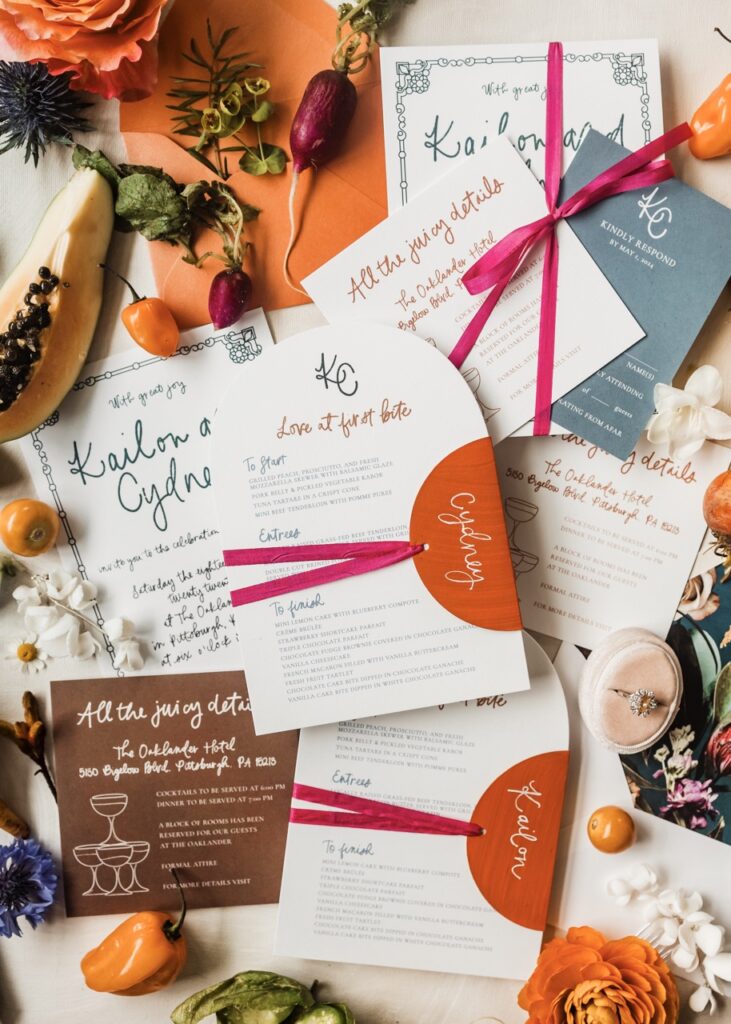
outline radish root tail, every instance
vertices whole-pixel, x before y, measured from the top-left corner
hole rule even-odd
[[[286,250],[284,255],[282,269],[284,278],[287,284],[294,290],[308,297],[308,293],[301,288],[291,277],[288,266],[289,258],[296,242],[298,234],[298,226],[295,220],[294,201],[299,176],[299,172],[295,170],[292,176],[292,181],[289,196],[289,202],[288,206],[289,212],[290,234]]]

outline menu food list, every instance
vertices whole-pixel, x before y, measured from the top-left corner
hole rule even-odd
[[[297,741],[294,731],[259,738],[254,733],[245,678],[242,672],[128,677],[109,688],[107,680],[89,679],[51,683],[66,912],[70,916],[133,912],[155,906],[172,908],[176,902],[175,868],[190,908],[269,903],[278,901]]]
[[[223,547],[230,566],[233,602],[258,733],[305,727],[529,688],[518,607],[492,450],[483,419],[460,373],[438,351],[406,333],[380,326],[352,323],[347,328],[321,327],[285,341],[265,352],[222,398],[214,424],[213,475]],[[366,542],[410,542],[415,556],[357,575],[344,559],[345,578],[306,577],[295,591],[281,576],[312,570],[313,561],[282,561],[283,553],[295,560],[302,545],[344,544],[346,548]]]

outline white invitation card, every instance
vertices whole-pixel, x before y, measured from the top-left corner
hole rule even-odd
[[[397,210],[466,156],[477,155],[479,161],[487,141],[502,133],[510,139],[540,182],[544,176],[546,75],[548,42],[438,46],[384,47],[380,53],[389,210]],[[635,150],[663,132],[663,124],[658,47],[656,39],[564,42],[563,80],[564,172],[591,127],[628,148]]]
[[[262,310],[247,312],[238,324],[218,332],[208,325],[182,333],[178,352],[165,360],[135,348],[89,365],[55,414],[20,442],[39,497],[57,508],[63,524],[58,550],[67,567],[96,584],[100,595],[92,611],[99,622],[122,615],[132,620],[146,656],[145,671],[168,670],[185,671],[241,668],[241,656],[229,600],[213,497],[209,447],[214,414],[220,393],[233,375],[246,375],[272,339]],[[109,643],[105,658],[110,671],[115,649]]]
[[[405,832],[379,828],[289,822],[275,951],[280,955],[497,977],[524,978],[530,973],[541,945],[557,845],[568,757],[568,719],[561,684],[546,654],[531,637],[525,636],[531,691],[305,730],[300,736],[293,811],[313,806],[298,799],[298,784],[478,824],[485,832],[473,836]]]
[[[703,494],[711,480],[728,467],[730,456],[727,448],[708,442],[692,457],[676,461],[650,444],[645,436],[624,462],[571,433],[555,437],[508,439],[497,450],[501,489],[524,625],[528,628],[591,649],[610,632],[625,627],[643,627],[662,637],[666,636],[706,529],[702,511]]]
[[[511,144],[503,137],[484,148],[479,161],[463,161],[445,177],[305,279],[304,286],[330,322],[347,322],[354,318],[394,326],[423,338],[448,356],[486,296],[470,296],[460,279],[475,261],[512,230],[546,215],[544,192]],[[533,418],[534,407],[544,245],[532,250],[518,274],[507,287],[461,370],[476,397],[495,444]],[[553,393],[555,399],[582,381],[645,334],[565,222],[557,225],[560,250]]]
[[[221,530],[221,547],[231,552],[231,586],[256,730],[266,733],[528,688],[516,594],[492,452],[484,421],[461,375],[438,351],[409,335],[390,328],[354,322],[342,328],[322,327],[288,339],[267,351],[233,385],[220,404],[214,425],[213,473]],[[245,589],[324,565],[296,559],[301,545],[375,542],[404,542],[424,549],[386,568],[274,595],[272,589],[245,604]],[[293,547],[293,560],[257,565],[237,563],[236,552]]]

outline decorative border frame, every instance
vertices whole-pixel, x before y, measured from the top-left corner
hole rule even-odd
[[[107,381],[119,376],[142,369],[162,361],[171,361],[216,345],[220,343],[225,347],[232,362],[240,364],[256,359],[262,353],[262,347],[258,340],[254,326],[249,326],[238,331],[230,330],[224,335],[213,335],[191,345],[183,345],[170,357],[153,357],[136,360],[126,365],[94,375],[79,378],[71,390],[77,392],[90,388],[102,381]],[[41,433],[59,423],[62,413],[62,406],[31,433],[33,447],[38,456],[43,474],[76,565],[76,570],[84,581],[89,579],[79,546],[54,477]],[[95,621],[101,628],[105,620],[99,603],[96,599],[91,607]],[[113,664],[115,655],[114,646],[104,636],[104,646]],[[123,671],[115,669],[116,676],[125,676]]]
[[[399,163],[399,185],[402,206],[408,202],[408,181],[406,144],[407,138],[405,97],[415,93],[426,93],[430,87],[432,71],[449,67],[485,65],[547,63],[547,54],[542,55],[498,57],[434,58],[412,62],[396,62],[396,99],[397,129],[396,134]],[[639,89],[640,110],[646,143],[650,141],[652,125],[649,115],[649,94],[647,90],[647,76],[644,53],[627,54],[622,51],[610,53],[596,51],[592,53],[564,53],[564,61],[568,63],[610,61],[614,82],[621,86],[629,85]]]

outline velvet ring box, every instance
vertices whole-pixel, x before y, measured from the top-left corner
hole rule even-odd
[[[591,734],[605,746],[619,753],[635,753],[645,749],[657,741],[669,727],[675,717],[683,692],[682,670],[674,651],[662,640],[647,630],[636,628],[627,628],[612,633],[599,644],[588,658],[582,678],[579,696],[582,716]]]

